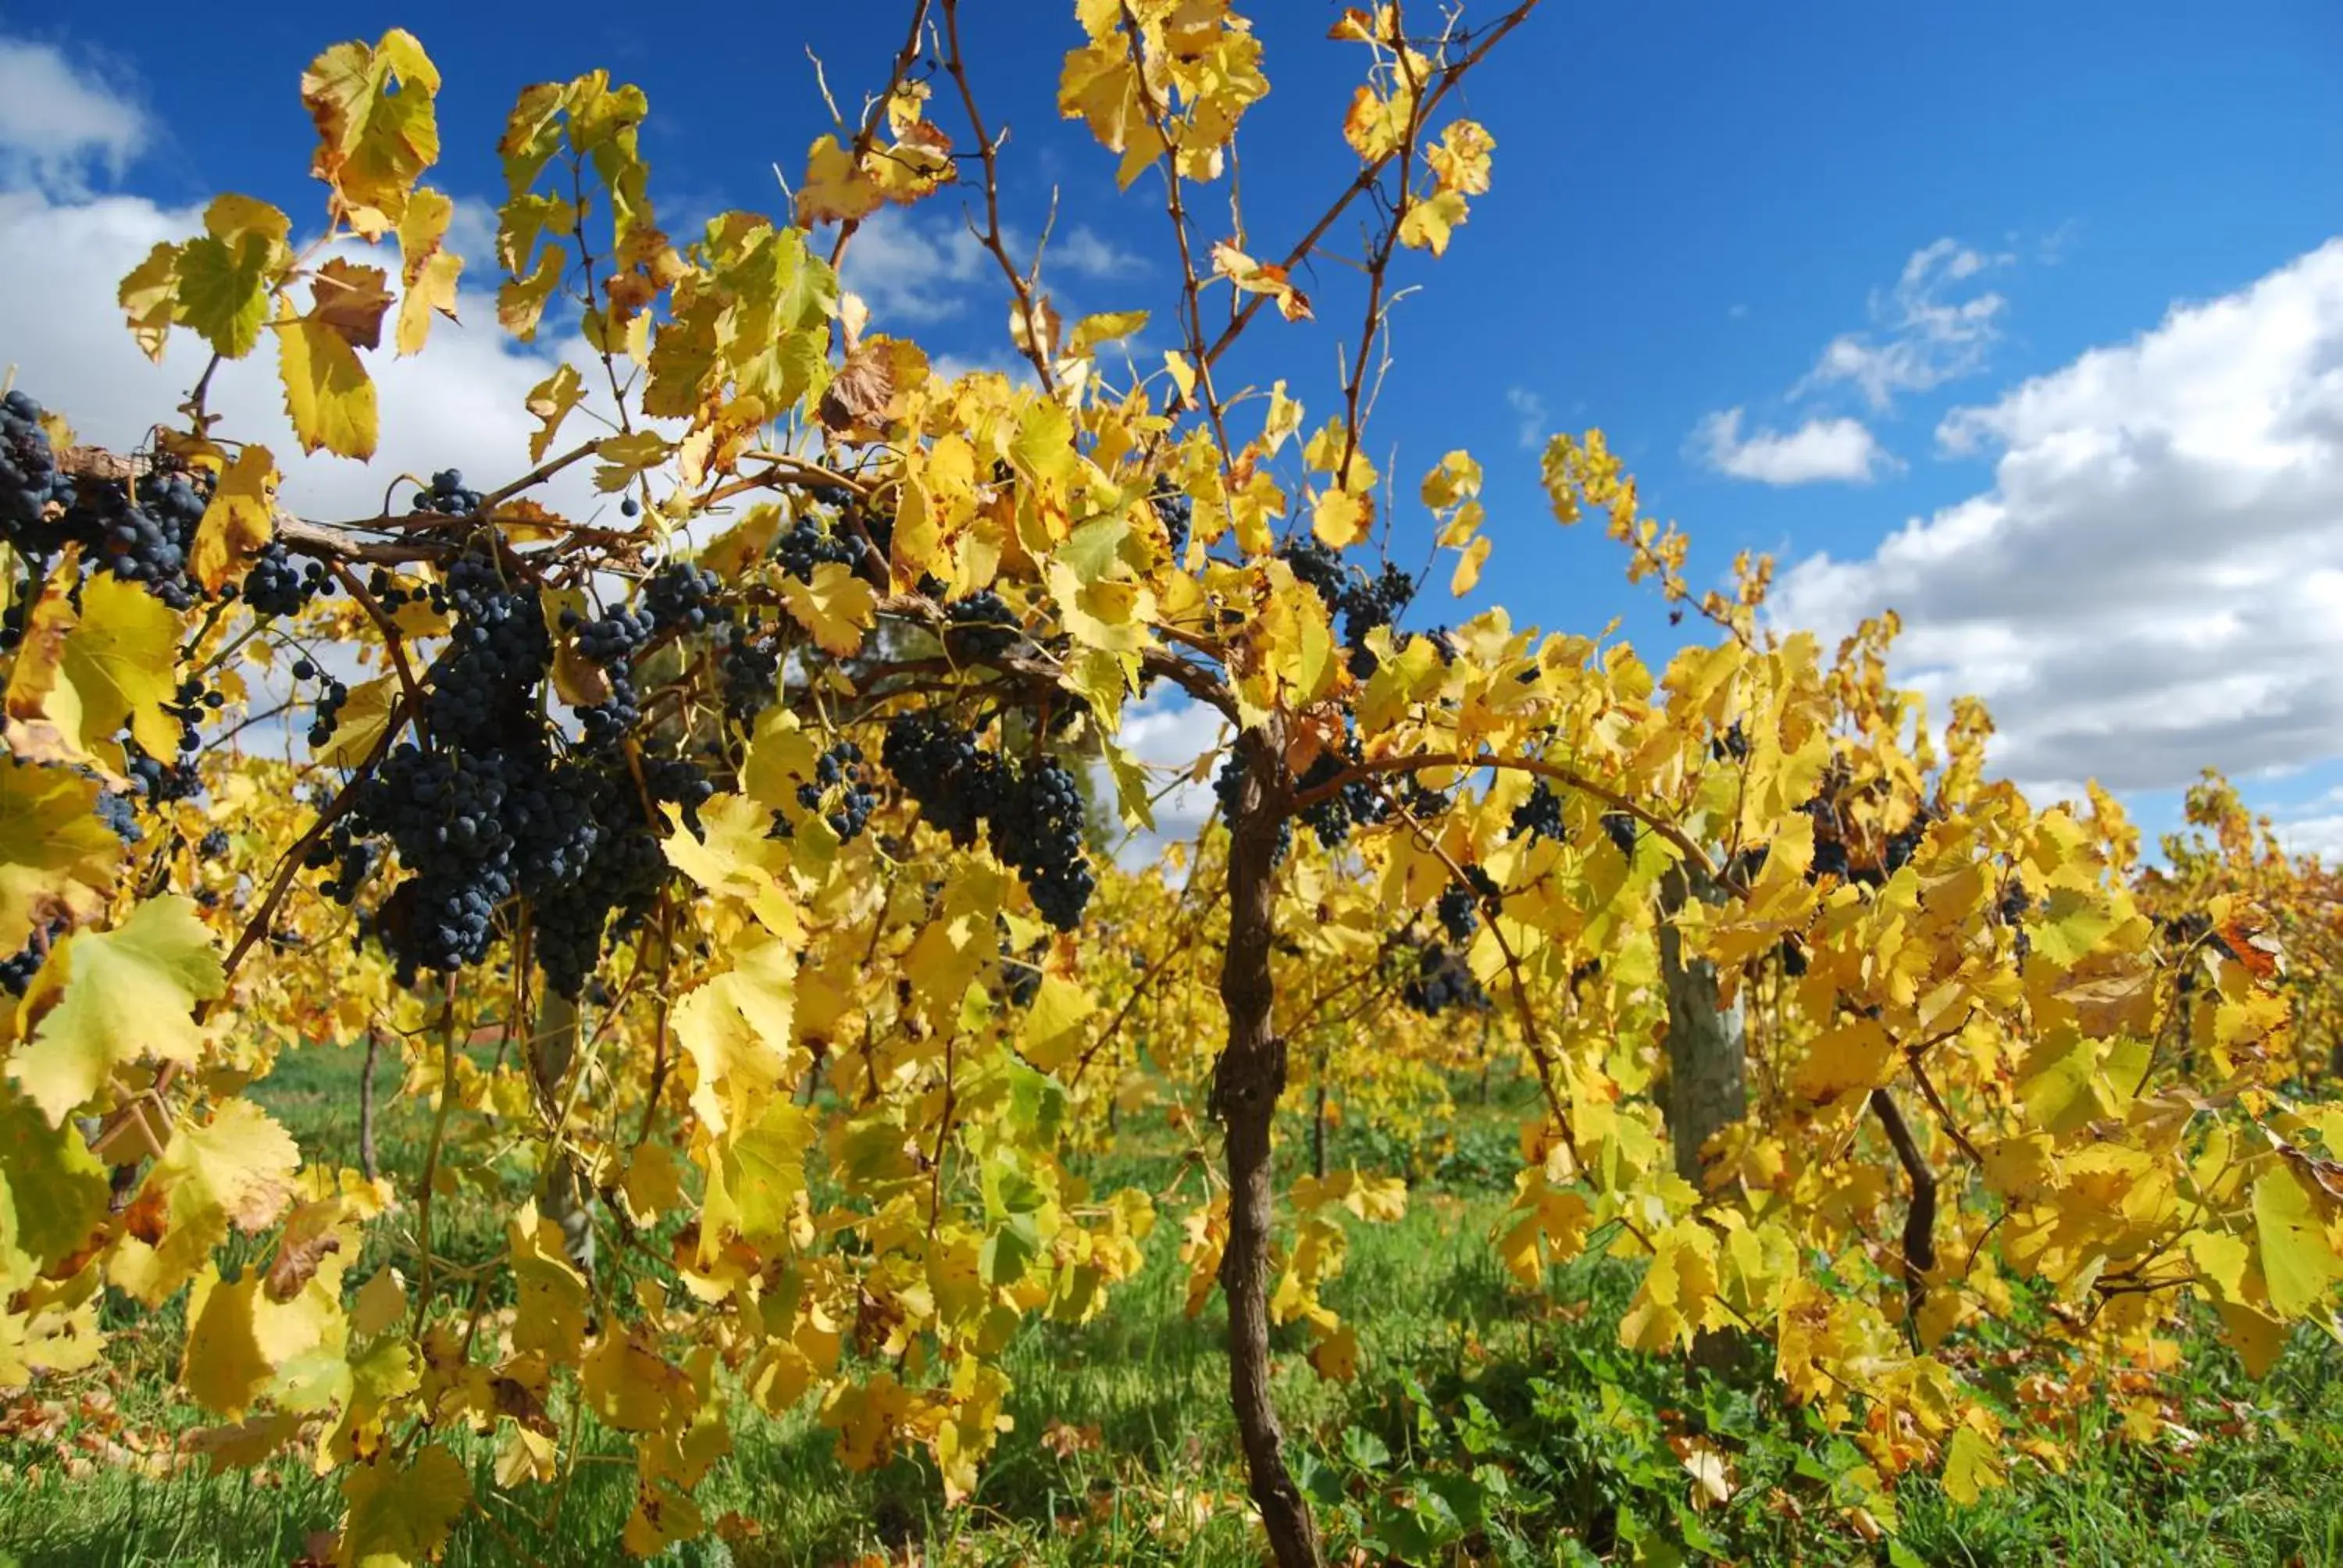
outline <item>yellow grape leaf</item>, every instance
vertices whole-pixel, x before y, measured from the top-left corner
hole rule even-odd
[[[207,1262],[196,1279],[187,1305],[187,1331],[179,1373],[180,1385],[203,1406],[235,1421],[276,1385],[282,1395],[285,1373],[300,1378],[304,1361],[315,1367],[321,1347],[329,1364],[345,1369],[337,1352],[343,1331],[336,1292],[316,1282],[282,1304],[268,1299],[264,1291],[265,1274],[250,1268],[236,1281],[223,1281],[216,1266]]]
[[[1355,1379],[1359,1364],[1359,1346],[1354,1328],[1345,1322],[1321,1332],[1307,1353],[1309,1362],[1321,1377],[1330,1381],[1347,1382]]]
[[[440,83],[438,73],[417,39],[404,29],[392,28],[372,46],[357,41],[337,45],[314,58],[301,77],[301,95],[320,136],[312,172],[333,189],[336,208],[367,238],[379,238],[403,217],[411,191],[440,151],[434,103]]]
[[[1477,585],[1483,568],[1492,550],[1493,543],[1489,536],[1482,535],[1473,538],[1461,553],[1450,584],[1452,596],[1460,598],[1468,593]]]
[[[2338,1258],[2308,1192],[2288,1169],[2279,1166],[2258,1177],[2253,1189],[2253,1208],[2259,1253],[2270,1306],[2283,1321],[2302,1318],[2319,1307],[2337,1281],[2343,1278],[2343,1258]]]
[[[875,621],[878,598],[874,589],[842,563],[829,561],[817,565],[810,583],[791,576],[783,579],[782,591],[787,608],[825,651],[839,658],[850,656],[860,648],[865,632]]]
[[[567,1365],[576,1361],[587,1325],[589,1294],[584,1279],[565,1253],[559,1225],[540,1216],[532,1198],[510,1222],[508,1231],[518,1308],[512,1329],[513,1349],[519,1353],[542,1352],[553,1365]]]
[[[208,1124],[179,1126],[140,1190],[141,1203],[163,1202],[164,1231],[151,1245],[134,1235],[122,1242],[108,1268],[111,1282],[151,1306],[157,1306],[196,1273],[234,1228],[252,1235],[272,1224],[291,1202],[300,1151],[291,1135],[260,1107],[245,1099],[222,1101]]]
[[[446,247],[446,236],[455,208],[452,199],[440,191],[419,187],[413,194],[397,228],[401,255],[402,293],[396,332],[396,350],[402,357],[418,352],[425,346],[434,311],[452,321],[458,320],[456,298],[464,258]]]
[[[1419,488],[1423,503],[1436,512],[1444,511],[1480,494],[1484,477],[1480,465],[1464,450],[1453,450],[1445,455],[1439,465],[1426,474]]]
[[[1413,115],[1415,95],[1403,79],[1394,82],[1394,89],[1388,96],[1363,84],[1355,89],[1353,103],[1342,125],[1343,136],[1364,163],[1375,164],[1397,152],[1406,136]]]
[[[280,377],[288,417],[305,453],[324,450],[362,461],[374,456],[379,431],[377,390],[348,340],[330,325],[313,317],[294,317],[289,306],[280,305],[277,319]]]
[[[1068,352],[1075,356],[1088,356],[1099,344],[1127,338],[1145,328],[1151,313],[1143,308],[1126,311],[1087,316],[1077,322],[1069,342]]]
[[[696,1071],[689,1102],[709,1131],[719,1136],[753,1121],[791,1068],[794,960],[789,944],[769,938],[735,948],[732,969],[688,992],[673,1009],[672,1026]]]
[[[372,1338],[404,1320],[409,1305],[398,1269],[388,1266],[379,1268],[358,1292],[350,1319],[351,1329],[362,1338]]]
[[[1877,1020],[1857,1019],[1815,1037],[1794,1078],[1797,1093],[1810,1103],[1821,1104],[1856,1091],[1866,1091],[1885,1082],[1893,1052],[1886,1032]]]
[[[1466,221],[1468,206],[1463,196],[1453,190],[1445,190],[1414,202],[1402,218],[1397,231],[1400,243],[1412,248],[1429,248],[1435,256],[1443,256],[1455,227]]]
[[[2212,1293],[2218,1302],[2242,1304],[2244,1274],[2253,1253],[2242,1238],[2224,1232],[2193,1230],[2182,1237],[2182,1244],[2202,1281],[2213,1286]]]
[[[2006,1485],[2004,1464],[1990,1441],[1973,1428],[1963,1424],[1956,1429],[1946,1446],[1942,1482],[1946,1493],[1964,1506],[1976,1504],[1984,1492]]]
[[[102,572],[83,581],[79,620],[65,641],[59,673],[72,687],[81,707],[81,739],[85,748],[102,744],[127,720],[139,745],[156,758],[176,757],[181,726],[164,709],[176,699],[179,615],[138,586]]]
[[[106,1170],[91,1153],[78,1129],[54,1127],[32,1102],[0,1084],[0,1250],[12,1243],[42,1270],[76,1253],[107,1216],[109,1190]],[[0,1290],[10,1289],[5,1270],[0,1270]],[[14,1236],[7,1231],[13,1211]]]
[[[666,462],[674,448],[655,431],[643,430],[608,437],[596,444],[595,454],[606,460],[595,472],[596,488],[602,493],[618,493],[632,487],[643,475]]]
[[[1373,525],[1373,508],[1371,499],[1339,489],[1331,489],[1319,494],[1312,507],[1312,532],[1319,540],[1334,549],[1342,549],[1364,538]]]
[[[1424,154],[1443,190],[1467,196],[1484,194],[1490,187],[1491,161],[1495,143],[1493,136],[1478,122],[1459,119],[1444,128],[1438,142]]]
[[[806,173],[797,193],[795,214],[798,226],[808,229],[825,222],[860,220],[877,209],[885,198],[857,164],[850,151],[833,135],[823,135],[809,146]]]
[[[216,594],[230,578],[240,576],[274,537],[275,496],[280,478],[271,454],[266,447],[245,446],[216,480],[215,491],[198,525],[194,542],[191,565],[195,576],[209,593]]]
[[[180,246],[166,241],[155,244],[146,259],[123,277],[117,290],[117,301],[125,313],[126,323],[143,354],[158,364],[162,359],[176,316],[179,285]],[[255,333],[266,311],[264,295],[259,314],[252,322]]]
[[[1292,322],[1311,319],[1314,313],[1307,297],[1292,285],[1285,266],[1259,262],[1226,241],[1215,243],[1212,254],[1214,273],[1228,279],[1238,291],[1268,296],[1273,300],[1285,320]]]
[[[1087,1040],[1086,1020],[1094,1010],[1094,1000],[1083,986],[1047,973],[1041,979],[1019,1030],[1019,1050],[1031,1064],[1043,1072],[1052,1072],[1071,1060]]]
[[[473,1502],[470,1482],[464,1465],[444,1445],[426,1444],[404,1465],[387,1452],[345,1473],[340,1486],[347,1511],[335,1549],[335,1568],[407,1568],[438,1558],[456,1523]]]
[[[392,302],[386,274],[381,268],[334,257],[322,264],[312,279],[312,318],[333,331],[354,348],[373,349],[379,346],[381,323]]]
[[[99,783],[75,773],[8,758],[0,760],[0,951],[15,953],[25,948],[35,927],[56,912],[85,916],[96,911],[98,898],[112,889],[123,850],[121,840],[96,816]]]
[[[2289,1324],[2244,1304],[2217,1301],[2215,1307],[2223,1325],[2225,1342],[2237,1352],[2249,1374],[2258,1379],[2268,1375],[2289,1337]]]
[[[404,694],[395,673],[350,688],[348,698],[337,712],[336,725],[326,745],[314,752],[317,761],[327,767],[357,767],[371,753],[387,726],[390,714]]]
[[[539,428],[529,436],[529,449],[531,463],[543,463],[555,436],[567,416],[583,402],[586,397],[581,374],[574,364],[564,362],[556,371],[532,388],[526,397],[526,407],[530,416],[539,421]]]
[[[865,1385],[844,1384],[834,1390],[822,1407],[821,1422],[838,1432],[840,1458],[849,1469],[860,1472],[874,1469],[891,1457],[897,1438],[913,1408],[913,1398],[891,1372],[880,1372]]]
[[[729,1231],[762,1251],[778,1248],[789,1238],[797,1198],[807,1191],[803,1160],[816,1132],[810,1116],[784,1094],[770,1098],[755,1121],[739,1126],[719,1144],[708,1164],[707,1191],[701,1212],[700,1241],[703,1262],[713,1258]]]
[[[561,284],[566,264],[566,255],[558,246],[548,245],[540,255],[535,270],[526,276],[515,276],[500,285],[498,293],[498,323],[524,343],[533,341],[546,307]]]
[[[171,894],[144,902],[119,929],[106,932],[82,931],[68,937],[55,960],[65,964],[64,994],[7,1064],[8,1074],[55,1125],[92,1097],[114,1068],[146,1055],[188,1063],[196,1060],[203,1032],[191,1015],[196,1002],[218,997],[226,988],[221,960],[191,899]]]
[[[588,1405],[601,1422],[621,1432],[656,1432],[669,1425],[671,1407],[688,1414],[697,1402],[688,1375],[630,1337],[616,1319],[604,1318],[593,1349],[585,1355],[579,1372]]]

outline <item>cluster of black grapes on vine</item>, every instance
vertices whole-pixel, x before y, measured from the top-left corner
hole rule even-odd
[[[973,844],[981,828],[996,857],[1018,872],[1042,919],[1061,930],[1075,928],[1096,886],[1084,850],[1085,811],[1078,783],[1061,763],[1048,756],[1022,762],[980,745],[975,733],[939,710],[923,710],[898,716],[888,724],[880,761],[916,803],[925,819],[963,848]]]
[[[1282,553],[1297,578],[1315,590],[1332,615],[1339,615],[1351,673],[1363,681],[1373,674],[1377,662],[1365,639],[1373,630],[1393,625],[1413,600],[1416,588],[1415,579],[1398,567],[1387,564],[1372,578],[1342,563],[1340,553],[1312,538],[1289,545]]]

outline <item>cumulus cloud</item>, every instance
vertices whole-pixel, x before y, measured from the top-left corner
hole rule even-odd
[[[1948,414],[1937,433],[1947,448],[1997,452],[1991,487],[1907,524],[1863,560],[1812,556],[1783,577],[1772,607],[1778,621],[1838,634],[1885,608],[1901,613],[1900,675],[1939,699],[1967,692],[1986,698],[2000,728],[1992,754],[1998,771],[2026,782],[2096,778],[2114,789],[2185,788],[2207,765],[2240,778],[2301,766],[2343,752],[2343,239],[2335,239],[2228,297],[2173,308],[2161,324],[2127,344],[2098,348],[1985,405]]]
[[[1794,390],[1795,396],[1851,382],[1875,411],[1888,408],[1898,393],[1924,391],[1984,368],[2007,302],[1991,290],[1956,300],[1950,297],[1976,276],[2016,259],[2007,253],[1986,255],[1946,236],[1912,254],[1891,291],[1870,300],[1871,332],[1841,334],[1825,347],[1814,367]]]
[[[1850,417],[1810,419],[1788,434],[1761,428],[1743,437],[1740,430],[1743,410],[1738,407],[1705,416],[1693,434],[1694,453],[1716,471],[1735,477],[1780,487],[1819,482],[1865,483],[1899,466],[1862,422]]]
[[[116,177],[150,139],[147,115],[127,93],[72,61],[52,45],[0,36],[0,186],[39,188],[67,196],[85,194],[94,170]]]
[[[136,347],[114,299],[117,281],[157,243],[201,232],[200,208],[173,209],[134,196],[60,201],[35,189],[0,190],[0,273],[15,286],[0,292],[0,343],[17,371],[16,385],[72,420],[81,439],[120,449],[142,445],[153,425],[176,422],[175,409],[203,369],[206,350],[190,334],[176,332],[162,365],[152,364]],[[267,446],[285,474],[282,502],[298,515],[337,520],[378,512],[390,476],[458,467],[472,479],[496,482],[527,468],[527,437],[537,427],[522,407],[526,393],[558,364],[555,348],[516,346],[498,329],[486,286],[463,291],[458,304],[464,324],[439,322],[422,355],[398,360],[386,348],[365,357],[377,387],[382,445],[370,464],[300,451],[286,415],[269,343],[220,369],[212,381],[207,402],[226,434]],[[539,495],[571,517],[587,518],[599,506],[583,472],[573,469]],[[573,439],[590,434],[582,410],[571,416]],[[559,351],[587,364],[585,347],[572,340]],[[596,360],[588,385],[602,377]]]
[[[1095,279],[1111,279],[1132,276],[1146,270],[1146,262],[1138,254],[1123,249],[1085,225],[1081,225],[1051,243],[1045,256],[1045,267],[1062,273]]]
[[[1134,835],[1119,851],[1120,859],[1136,869],[1157,861],[1165,844],[1193,839],[1216,805],[1211,783],[1171,782],[1222,742],[1224,724],[1218,712],[1168,688],[1126,709],[1118,739],[1124,750],[1150,769],[1151,790],[1161,792],[1153,806],[1156,833]],[[1111,781],[1101,780],[1111,793]]]

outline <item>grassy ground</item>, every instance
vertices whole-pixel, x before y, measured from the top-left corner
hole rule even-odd
[[[1403,1222],[1356,1228],[1348,1271],[1326,1293],[1363,1335],[1362,1375],[1351,1387],[1323,1384],[1291,1352],[1279,1391],[1300,1475],[1342,1562],[1530,1564],[1625,1561],[2343,1564],[2343,1350],[2305,1335],[2259,1383],[2210,1340],[2194,1347],[2175,1389],[2183,1423],[2206,1436],[2194,1450],[2117,1442],[2112,1413],[2087,1412],[2065,1477],[2021,1462],[2010,1488],[1959,1511],[1927,1480],[1905,1483],[1894,1542],[1865,1543],[1834,1505],[1834,1480],[1856,1462],[1852,1448],[1776,1402],[1764,1376],[1725,1382],[1613,1349],[1634,1271],[1611,1262],[1574,1265],[1544,1298],[1513,1290],[1485,1240],[1504,1195],[1512,1111],[1469,1109],[1437,1152],[1338,1137],[1333,1155],[1370,1166],[1406,1155],[1425,1168]],[[1149,1266],[1091,1325],[1032,1329],[1010,1353],[1014,1420],[970,1506],[946,1513],[923,1456],[857,1475],[836,1462],[830,1436],[802,1416],[774,1422],[741,1404],[733,1452],[699,1494],[710,1520],[735,1513],[753,1529],[673,1549],[676,1564],[985,1563],[1222,1565],[1261,1560],[1240,1503],[1217,1303],[1188,1320],[1174,1225],[1151,1238]],[[296,1563],[336,1521],[339,1495],[297,1465],[146,1480],[102,1462],[107,1400],[127,1413],[196,1421],[162,1404],[180,1332],[177,1306],[112,1322],[131,1354],[110,1382],[90,1381],[51,1427],[0,1435],[0,1563],[75,1565]],[[447,1559],[453,1563],[611,1563],[632,1499],[632,1473],[615,1438],[578,1467],[565,1496],[528,1491],[460,1526]],[[356,1051],[319,1048],[289,1055],[264,1095],[315,1159],[355,1161]],[[1697,1513],[1668,1438],[1697,1432],[1731,1456],[1738,1492],[1725,1506]],[[482,1191],[441,1204],[441,1250],[484,1258],[502,1249],[501,1201]],[[393,1105],[381,1130],[385,1164],[402,1173],[419,1167],[425,1128],[415,1108]],[[1162,1183],[1141,1137],[1113,1173]],[[372,1267],[398,1242],[384,1234],[358,1266]]]

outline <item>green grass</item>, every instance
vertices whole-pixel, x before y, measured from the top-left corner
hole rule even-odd
[[[2020,1460],[2007,1489],[1958,1510],[1926,1478],[1902,1483],[1895,1552],[1855,1536],[1833,1504],[1833,1481],[1856,1461],[1851,1446],[1779,1402],[1762,1373],[1730,1382],[1614,1348],[1633,1268],[1589,1261],[1559,1271],[1544,1296],[1521,1293],[1499,1267],[1486,1235],[1506,1196],[1515,1092],[1493,1108],[1467,1105],[1440,1150],[1342,1131],[1335,1161],[1418,1167],[1409,1215],[1397,1224],[1354,1227],[1347,1271],[1324,1293],[1362,1334],[1362,1373],[1355,1385],[1325,1384],[1302,1362],[1299,1332],[1282,1330],[1279,1394],[1295,1462],[1335,1552],[1366,1563],[1550,1563],[1703,1559],[1772,1563],[2343,1564],[2343,1350],[2300,1335],[2268,1378],[2257,1382],[2209,1336],[2194,1344],[2167,1395],[2204,1441],[2193,1449],[2116,1441],[2116,1412],[2087,1412],[2065,1476]],[[1217,1301],[1189,1320],[1175,1223],[1150,1238],[1147,1266],[1091,1324],[1032,1326],[1007,1354],[1012,1420],[969,1506],[949,1512],[923,1453],[861,1475],[846,1471],[809,1413],[774,1422],[743,1401],[733,1405],[733,1450],[697,1493],[709,1521],[738,1513],[757,1533],[679,1545],[663,1561],[687,1564],[831,1564],[919,1548],[923,1563],[1224,1566],[1262,1560],[1243,1519]],[[186,1468],[163,1478],[65,1460],[110,1434],[106,1410],[70,1405],[56,1430],[0,1438],[0,1561],[76,1568],[292,1563],[337,1519],[339,1493],[287,1454],[250,1474]],[[456,1438],[489,1511],[459,1525],[446,1559],[452,1563],[612,1563],[634,1491],[625,1439],[600,1433],[557,1506],[552,1487],[491,1498],[486,1444]],[[259,1094],[317,1160],[354,1162],[357,1050],[317,1048],[289,1053]],[[147,1314],[109,1308],[117,1370],[74,1381],[58,1403],[100,1394],[137,1421],[200,1424],[167,1397],[184,1309]],[[497,1255],[520,1171],[492,1169],[437,1205],[434,1251],[463,1261]],[[1732,1457],[1741,1490],[1726,1507],[1696,1514],[1667,1437],[1699,1432]],[[428,1123],[417,1106],[387,1104],[378,1139],[386,1170],[408,1179],[420,1169]],[[1102,1184],[1170,1180],[1169,1141],[1140,1131],[1098,1164]],[[380,1226],[356,1270],[398,1259],[412,1235]],[[387,1096],[398,1069],[386,1061],[377,1086]]]

